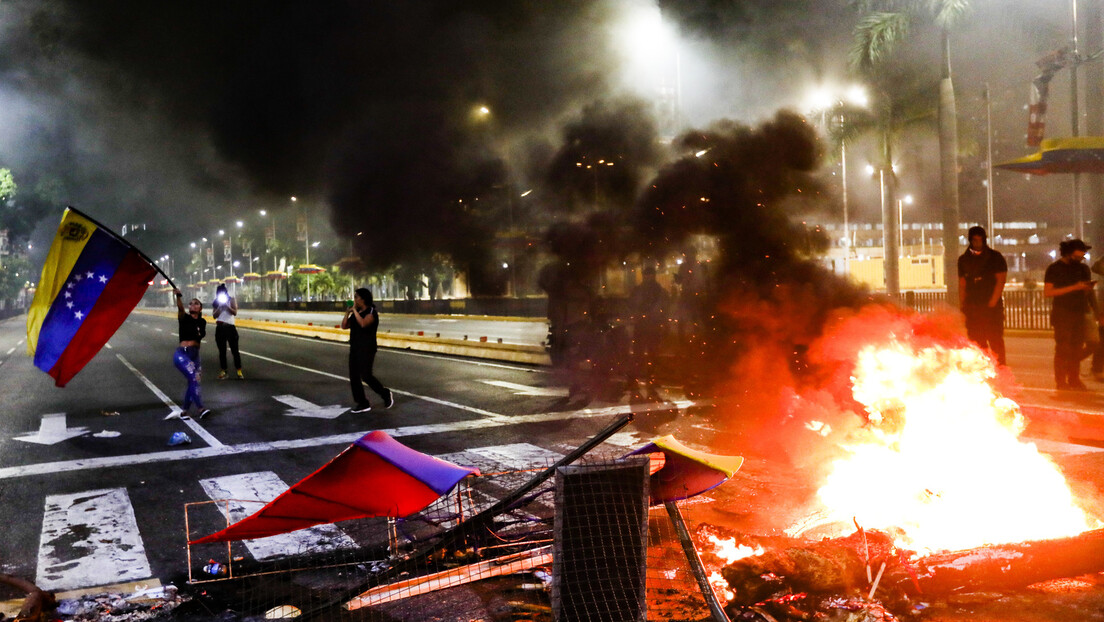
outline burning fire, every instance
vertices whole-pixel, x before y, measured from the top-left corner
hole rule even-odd
[[[896,340],[889,345],[869,346],[860,350],[851,380],[854,399],[864,406],[870,423],[843,443],[850,457],[836,461],[818,494],[833,520],[889,531],[900,530],[899,546],[922,553],[943,550],[958,550],[984,545],[1071,536],[1091,528],[1088,517],[1075,505],[1070,489],[1057,466],[1031,443],[1018,440],[1025,424],[1016,403],[998,394],[991,383],[997,374],[991,360],[976,347],[911,346]],[[817,423],[808,427],[825,435],[831,430]]]

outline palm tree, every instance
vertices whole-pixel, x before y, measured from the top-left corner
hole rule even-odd
[[[918,130],[929,131],[935,128],[937,102],[930,81],[907,66],[891,63],[882,63],[876,73],[869,73],[864,77],[871,91],[873,105],[869,108],[842,102],[831,110],[831,116],[841,121],[830,126],[828,137],[831,147],[830,153],[839,154],[844,143],[851,144],[868,135],[877,141],[878,154],[875,167],[881,184],[883,231],[885,235],[885,274],[888,294],[895,296],[899,294],[898,240],[894,232],[899,230],[899,213],[896,207],[897,178],[893,170],[893,152],[904,133]]]
[[[950,301],[957,301],[957,272],[959,201],[957,163],[957,119],[950,58],[950,29],[970,10],[970,0],[852,0],[852,5],[857,8],[862,16],[854,31],[855,41],[851,59],[853,66],[865,73],[876,72],[877,68],[907,36],[914,21],[925,19],[936,25],[941,31],[942,60],[939,87],[939,132],[943,205],[942,213],[945,280]],[[890,220],[896,220],[895,214],[890,214]]]

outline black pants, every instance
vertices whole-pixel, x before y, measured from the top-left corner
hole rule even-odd
[[[1055,342],[1054,371],[1056,383],[1060,388],[1074,384],[1080,383],[1080,361],[1092,352],[1086,348],[1085,339],[1085,326],[1086,318],[1081,314],[1071,315],[1055,316],[1052,320]]]
[[[239,350],[238,342],[239,340],[237,331],[234,325],[222,322],[217,322],[215,336],[219,354],[220,369],[224,371],[227,371],[227,360],[226,349],[228,345],[231,351],[235,367],[240,370],[242,366]]]
[[[1005,343],[1003,336],[1003,305],[991,308],[986,305],[968,305],[963,309],[965,317],[968,337],[982,348],[991,350],[1000,365],[1006,365]]]
[[[373,374],[373,366],[377,348],[351,348],[349,356],[349,376],[354,403],[358,405],[366,405],[368,402],[363,388],[362,381],[366,384],[377,394],[386,401],[390,393]]]

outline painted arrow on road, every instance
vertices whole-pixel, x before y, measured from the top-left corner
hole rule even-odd
[[[493,380],[480,380],[480,382],[490,385],[495,386],[513,391],[515,395],[549,397],[567,397],[569,393],[568,388],[559,388],[537,387],[503,381]]]
[[[89,433],[86,427],[67,428],[66,413],[44,414],[39,429],[36,433],[15,437],[13,439],[44,445],[50,445]]]
[[[349,410],[348,407],[340,405],[320,406],[293,395],[281,395],[279,396],[273,396],[276,400],[291,407],[293,409],[283,413],[287,416],[305,417],[331,419],[335,418]]]

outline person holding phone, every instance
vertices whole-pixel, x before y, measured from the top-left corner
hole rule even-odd
[[[235,320],[238,309],[235,298],[229,295],[225,284],[220,284],[216,289],[215,299],[213,305],[213,315],[216,322],[215,338],[219,353],[220,371],[217,377],[221,380],[227,378],[227,357],[226,350],[228,345],[232,355],[238,379],[244,379],[239,348],[239,339],[235,324]]]
[[[1098,325],[1104,320],[1098,311],[1093,290],[1095,283],[1092,279],[1089,267],[1084,264],[1086,252],[1092,248],[1079,239],[1061,241],[1059,248],[1060,257],[1047,268],[1044,277],[1044,297],[1052,299],[1051,324],[1054,329],[1055,348],[1054,361],[1054,371],[1057,389],[1083,391],[1088,389],[1080,378],[1080,362],[1092,352],[1086,348],[1086,316],[1091,309]]]
[[[390,408],[394,403],[393,393],[384,387],[373,373],[374,360],[378,349],[377,336],[379,317],[373,302],[372,293],[366,288],[359,288],[355,292],[352,308],[346,311],[340,328],[350,330],[349,375],[350,383],[355,405],[351,412],[362,413],[370,411],[371,407],[366,397],[362,382],[366,384],[383,399],[385,408]]]

